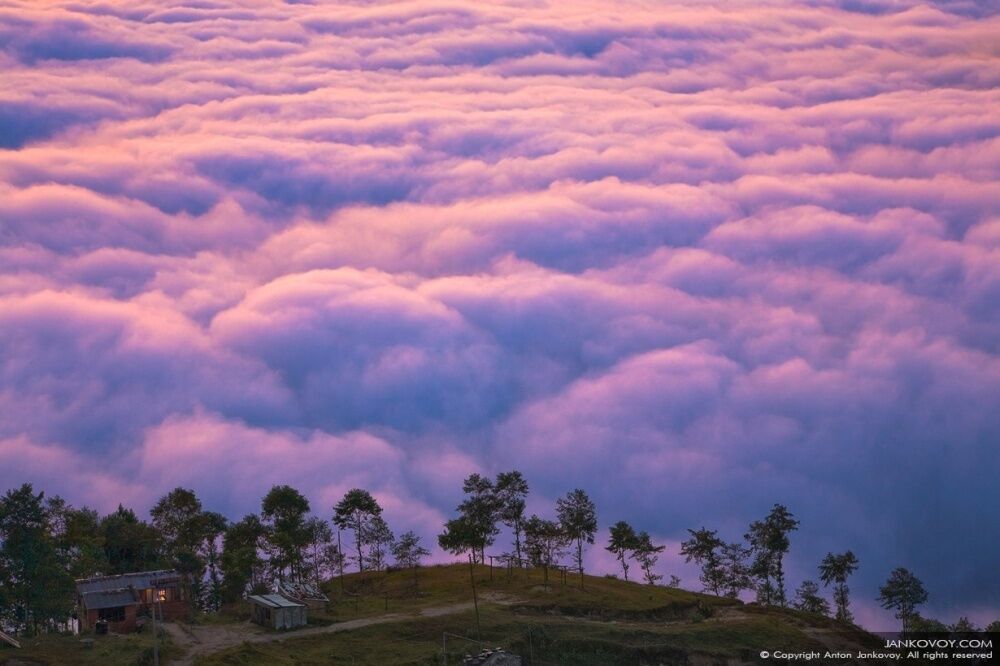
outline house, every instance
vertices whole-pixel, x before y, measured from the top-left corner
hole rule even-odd
[[[76,587],[81,629],[93,629],[99,621],[106,622],[111,631],[122,633],[133,631],[136,627],[138,618],[143,615],[148,615],[155,602],[159,617],[168,620],[186,619],[190,612],[187,587],[183,577],[175,570],[159,570],[108,576],[102,576],[76,580]]]
[[[251,618],[256,624],[275,629],[290,629],[307,625],[307,608],[305,604],[288,599],[279,594],[267,594],[265,595],[251,595],[247,597],[252,606]]]
[[[330,601],[329,597],[325,594],[315,585],[305,582],[277,582],[274,587],[274,592],[290,600],[305,604],[309,609],[317,609],[324,608]]]

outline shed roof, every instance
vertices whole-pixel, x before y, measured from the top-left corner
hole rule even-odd
[[[310,583],[304,582],[298,582],[285,581],[274,584],[274,592],[289,598],[303,600],[329,602],[329,597],[325,594],[316,586]]]
[[[139,572],[110,576],[102,576],[75,580],[76,588],[79,594],[83,595],[89,592],[119,590],[130,587],[138,589],[144,589],[176,585],[181,582],[181,575],[176,570],[156,570],[154,571]]]
[[[86,592],[82,595],[83,601],[83,605],[88,609],[95,610],[133,605],[139,602],[138,596],[133,589],[128,588],[118,590]]]
[[[290,600],[279,594],[268,594],[264,595],[251,595],[247,597],[251,602],[273,608],[292,607],[305,607],[303,604]]]

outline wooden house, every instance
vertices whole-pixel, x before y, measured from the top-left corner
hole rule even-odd
[[[77,598],[81,628],[93,630],[99,621],[106,622],[110,630],[119,633],[128,633],[136,628],[139,617],[149,615],[155,603],[158,617],[168,620],[187,619],[190,613],[188,591],[183,576],[172,570],[160,570],[109,576],[102,576],[76,580]]]

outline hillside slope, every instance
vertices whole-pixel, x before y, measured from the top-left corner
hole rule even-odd
[[[472,598],[469,566],[461,565],[426,567],[419,572],[419,592],[414,592],[412,572],[400,571],[366,575],[351,574],[327,584],[333,601],[327,611],[311,613],[311,623],[330,628],[286,634],[255,634],[243,644],[195,659],[200,665],[241,664],[443,664],[443,649],[452,665],[481,645],[502,646],[525,657],[525,663],[534,666],[550,664],[589,666],[620,664],[728,664],[760,662],[760,650],[799,652],[879,648],[879,639],[855,627],[846,626],[823,617],[785,609],[770,609],[723,598],[601,577],[586,576],[581,590],[579,577],[551,572],[546,586],[541,570],[508,572],[502,568],[475,567],[480,619],[478,630]],[[379,622],[335,632],[336,623],[378,617]],[[231,609],[228,622],[241,621],[242,609]]]

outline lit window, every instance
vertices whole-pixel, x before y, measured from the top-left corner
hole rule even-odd
[[[163,602],[167,601],[167,591],[164,589],[157,589],[157,599],[159,602]]]

